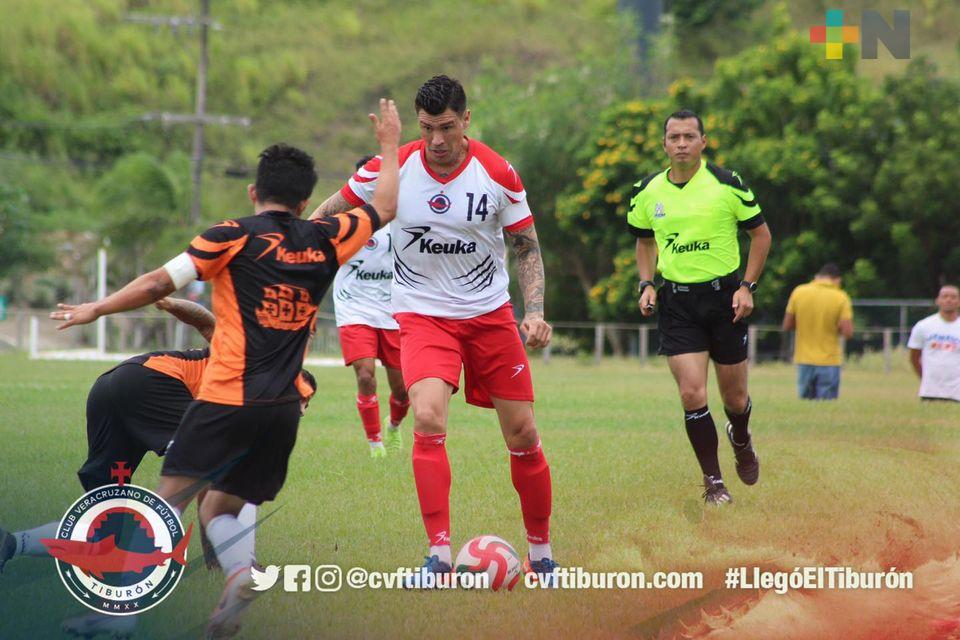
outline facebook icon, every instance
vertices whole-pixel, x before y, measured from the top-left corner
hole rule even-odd
[[[287,592],[309,592],[311,588],[312,571],[310,565],[286,565],[284,568],[284,590]]]

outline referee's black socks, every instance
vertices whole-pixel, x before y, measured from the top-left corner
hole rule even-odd
[[[719,442],[714,421],[708,407],[704,405],[701,409],[685,411],[684,416],[686,431],[704,475],[712,476],[717,479],[721,478],[718,456],[718,448]]]
[[[742,448],[750,444],[750,434],[748,426],[752,408],[752,401],[748,396],[746,408],[742,413],[738,414],[733,413],[729,408],[724,407],[726,415],[731,425],[731,433],[734,446]]]

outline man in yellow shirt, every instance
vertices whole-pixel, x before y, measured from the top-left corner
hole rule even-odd
[[[841,289],[841,273],[836,264],[828,263],[822,268],[811,282],[796,287],[790,296],[782,326],[785,331],[796,331],[794,361],[798,366],[798,394],[803,399],[829,400],[838,398],[840,379],[840,367],[843,357],[839,336],[849,339],[853,334],[852,305],[849,295]]]

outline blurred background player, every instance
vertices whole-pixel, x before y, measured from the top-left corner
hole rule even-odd
[[[726,432],[735,454],[737,474],[747,486],[758,482],[759,464],[748,425],[752,406],[748,393],[747,332],[746,318],[753,312],[753,295],[771,244],[771,236],[755,197],[738,174],[702,160],[707,141],[700,116],[690,110],[673,112],[664,123],[663,147],[671,166],[640,181],[628,215],[628,229],[636,238],[636,260],[639,273],[640,310],[645,317],[653,314],[659,294],[652,280],[658,270],[663,274],[658,322],[661,355],[665,355],[678,387],[684,414],[685,428],[703,474],[705,503],[720,506],[732,500],[723,481],[718,458],[719,441],[707,401],[708,364],[713,360],[718,384],[728,422]],[[738,233],[742,228],[751,236],[749,255],[743,280],[739,277],[740,255]]]
[[[77,474],[84,491],[117,482],[114,466],[119,463],[133,476],[147,451],[163,457],[187,408],[197,395],[203,373],[209,360],[209,348],[184,351],[158,351],[131,357],[97,378],[87,397],[86,416],[88,455]],[[29,530],[7,533],[0,529],[0,572],[6,562],[18,556],[35,557],[51,557],[41,539],[55,538],[60,523],[56,521]],[[87,637],[100,633],[111,634],[132,630],[136,619],[131,616],[112,616],[90,613],[66,620],[63,625],[66,631]],[[190,301],[164,297],[155,305],[196,329],[209,342],[214,332],[215,318],[208,310]],[[252,556],[255,552],[256,505],[247,503],[240,511],[238,518],[246,533],[233,543]],[[310,373],[303,369],[301,411],[305,411],[317,382]],[[215,552],[204,537],[205,557],[216,565]]]
[[[383,458],[388,451],[399,452],[403,446],[400,425],[409,408],[409,400],[401,372],[399,326],[393,316],[390,291],[393,273],[392,237],[390,227],[385,226],[374,234],[364,247],[337,272],[333,287],[333,294],[336,320],[345,365],[353,366],[358,386],[357,408],[370,448],[371,458]],[[389,400],[390,414],[385,431],[381,433],[380,409],[377,394],[376,363],[378,357],[386,370],[391,392]],[[366,156],[355,165],[358,174],[363,172],[362,167],[374,157]]]
[[[797,286],[789,297],[782,325],[784,331],[796,331],[794,361],[797,366],[799,398],[805,399],[829,400],[838,398],[843,357],[840,336],[848,340],[853,334],[853,312],[851,298],[841,288],[842,281],[840,269],[836,264],[828,263],[823,266],[811,282]]]
[[[912,330],[908,343],[911,364],[921,381],[918,394],[923,400],[960,402],[960,322],[957,317],[960,312],[960,289],[955,285],[945,285],[940,288],[936,302],[938,313],[928,316],[916,324]]]
[[[312,222],[300,219],[318,178],[313,159],[300,149],[277,143],[260,153],[255,182],[246,188],[255,215],[222,221],[193,239],[188,249],[162,267],[141,276],[101,301],[79,305],[62,305],[50,317],[63,321],[58,330],[95,321],[98,317],[144,306],[199,278],[213,281],[213,311],[217,321],[211,345],[211,354],[196,401],[191,404],[178,427],[176,439],[167,449],[158,494],[182,512],[200,489],[210,486],[199,508],[200,521],[214,547],[225,578],[223,595],[208,620],[207,635],[214,638],[231,637],[239,631],[241,617],[256,595],[251,575],[252,557],[226,542],[243,535],[243,528],[236,517],[246,502],[257,504],[274,499],[283,486],[300,419],[299,396],[296,383],[316,320],[317,309],[340,266],[361,249],[375,231],[395,216],[397,197],[397,151],[401,125],[394,102],[380,99],[380,117],[370,114],[384,159],[381,178],[370,204]]]
[[[524,300],[524,317],[520,326],[529,347],[547,346],[552,330],[544,320],[544,271],[534,222],[520,177],[509,163],[486,145],[465,135],[471,121],[465,93],[459,81],[440,74],[423,83],[414,100],[421,138],[399,148],[400,186],[397,217],[392,226],[394,265],[392,304],[400,328],[402,368],[414,412],[413,472],[430,551],[423,572],[442,573],[451,571],[450,506],[451,472],[445,446],[449,403],[464,370],[466,402],[496,410],[509,455],[512,481],[518,494],[529,546],[527,569],[545,578],[556,570],[548,537],[552,497],[550,470],[542,450],[533,410],[534,395],[530,367],[509,299],[504,238],[506,234],[517,255],[517,273]],[[312,214],[321,218],[339,210],[369,202],[382,174],[381,156],[370,161]]]

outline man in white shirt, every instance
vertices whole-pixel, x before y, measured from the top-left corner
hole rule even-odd
[[[338,270],[333,286],[336,322],[345,366],[353,366],[357,383],[357,408],[370,448],[371,458],[378,459],[385,457],[388,449],[398,454],[402,447],[402,439],[399,427],[410,405],[401,370],[399,326],[394,318],[391,300],[391,284],[394,278],[391,231],[389,225],[377,231],[367,242],[365,246]],[[386,429],[381,431],[379,401],[377,395],[376,362],[378,358],[385,368],[391,393],[389,398],[390,416]],[[366,156],[355,165],[358,171],[374,157]]]
[[[955,285],[943,285],[940,290],[935,302],[940,312],[923,319],[914,326],[908,343],[911,364],[921,380],[919,391],[919,395],[923,400],[960,402],[960,322],[957,317],[960,312],[960,289]]]

